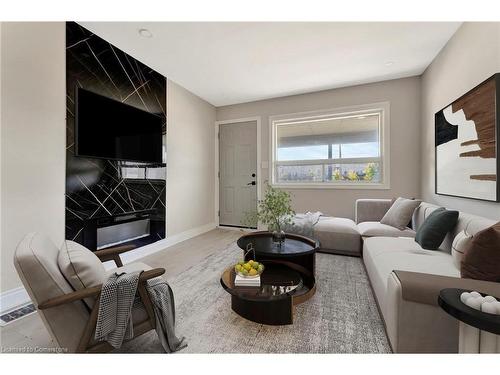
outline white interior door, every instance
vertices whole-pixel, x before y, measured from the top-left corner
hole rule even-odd
[[[219,182],[219,224],[227,226],[245,227],[249,225],[244,222],[246,212],[255,212],[257,205],[257,187],[256,183],[257,163],[257,125],[256,121],[226,124],[219,125],[219,169],[220,173]]]

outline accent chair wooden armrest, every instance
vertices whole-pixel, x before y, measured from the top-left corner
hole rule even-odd
[[[101,250],[94,251],[94,254],[103,262],[113,260],[117,267],[122,267],[123,264],[119,255],[137,247],[134,245],[121,245],[123,246],[118,246]]]

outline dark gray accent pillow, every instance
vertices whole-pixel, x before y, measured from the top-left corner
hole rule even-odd
[[[415,241],[420,244],[421,247],[428,250],[434,250],[438,249],[448,232],[454,228],[457,222],[459,214],[459,211],[446,210],[445,208],[441,207],[432,212],[416,232]]]
[[[399,197],[392,205],[380,221],[380,223],[388,225],[404,231],[411,219],[416,208],[420,205],[421,201],[419,200],[413,200]]]

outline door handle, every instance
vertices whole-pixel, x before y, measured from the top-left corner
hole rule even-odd
[[[256,181],[252,181],[248,183],[246,184],[248,185],[256,185]]]

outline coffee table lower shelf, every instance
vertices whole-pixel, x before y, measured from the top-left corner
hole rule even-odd
[[[284,325],[293,324],[293,306],[305,302],[315,294],[316,288],[314,277],[304,268],[295,264],[281,261],[264,261],[266,269],[261,277],[261,287],[239,287],[234,285],[235,273],[233,267],[226,268],[220,280],[222,286],[231,296],[231,309],[244,318],[257,323],[269,325]],[[290,291],[285,288],[296,288]]]

